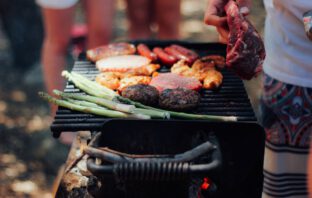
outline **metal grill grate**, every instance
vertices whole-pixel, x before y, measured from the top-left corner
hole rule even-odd
[[[203,90],[200,92],[202,97],[201,102],[195,113],[216,115],[233,116],[237,116],[239,122],[256,122],[256,118],[242,81],[234,74],[230,71],[224,69],[222,72],[224,76],[222,87],[218,90],[214,91],[208,90]],[[112,119],[74,111],[64,108],[59,108],[56,114],[55,119],[51,126],[51,131],[55,133],[56,137],[61,131],[77,131],[81,130],[100,131],[105,122]],[[197,51],[201,56],[213,54],[225,55],[225,46],[220,44],[210,43],[195,43],[175,42]],[[76,61],[72,70],[81,74],[93,80],[98,73],[97,69],[95,67],[91,62],[83,60],[84,58],[80,59],[82,60]],[[172,42],[160,42],[157,41],[153,42],[147,42],[145,43],[151,47],[158,46],[162,46],[161,47],[172,44]],[[70,81],[65,88],[65,92],[80,92]],[[169,69],[163,67],[160,72],[165,72]]]

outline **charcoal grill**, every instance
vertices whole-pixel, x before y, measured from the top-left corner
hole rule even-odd
[[[54,137],[58,137],[62,132],[87,130],[93,133],[102,132],[101,137],[95,146],[100,147],[106,147],[123,153],[142,155],[173,155],[191,150],[201,144],[212,143],[217,149],[199,157],[186,162],[166,162],[156,161],[144,163],[132,162],[109,163],[104,161],[99,165],[95,164],[95,158],[90,157],[88,161],[88,169],[104,182],[102,189],[98,192],[96,196],[119,197],[198,197],[198,189],[204,177],[209,177],[213,182],[206,192],[201,190],[203,196],[220,198],[227,197],[261,197],[263,175],[262,170],[264,146],[264,131],[258,124],[242,81],[230,71],[223,69],[224,80],[221,88],[217,90],[201,90],[202,99],[199,106],[193,113],[216,115],[237,116],[238,122],[210,122],[195,120],[180,120],[176,119],[164,120],[143,120],[113,119],[77,112],[64,108],[59,108],[56,114],[55,119],[50,128]],[[163,47],[175,43],[197,51],[201,56],[213,54],[225,55],[226,46],[218,43],[193,43],[173,41],[162,42],[158,41],[142,42],[151,47],[159,46]],[[93,63],[86,61],[83,53],[75,63],[72,70],[93,80],[98,72]],[[81,92],[74,85],[69,82],[66,87],[65,92]],[[204,169],[216,160],[221,163],[210,169]],[[168,72],[167,68],[163,66],[159,72]],[[200,167],[201,171],[195,167]],[[142,41],[132,43],[136,44]]]

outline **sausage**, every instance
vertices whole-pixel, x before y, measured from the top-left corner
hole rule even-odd
[[[189,64],[191,63],[191,59],[181,53],[175,49],[170,47],[167,47],[163,50],[166,52],[171,55],[175,57],[179,60],[184,60],[188,63],[186,64]]]
[[[153,51],[157,56],[161,62],[167,65],[172,65],[179,60],[175,57],[166,53],[163,49],[159,47],[155,47],[153,50]]]
[[[150,50],[147,45],[141,43],[141,44],[138,45],[137,48],[138,53],[143,56],[150,59],[150,60],[155,61],[157,60],[157,55]]]
[[[191,57],[189,58],[197,59],[199,57],[197,53],[194,51],[186,48],[182,46],[175,44],[173,44],[170,46],[180,52],[186,56]]]
[[[191,50],[179,45],[174,44],[169,47],[169,48],[173,49],[175,52],[176,54],[177,52],[184,56],[188,58],[189,61],[187,61],[191,64],[199,57],[197,53]]]

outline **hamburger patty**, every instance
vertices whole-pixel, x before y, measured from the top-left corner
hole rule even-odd
[[[123,97],[131,99],[131,100],[139,102],[146,105],[153,106],[157,105],[158,104],[159,94],[158,90],[154,87],[149,85],[141,84],[136,84],[138,85],[133,85],[128,87],[124,90],[122,91],[122,95]]]
[[[159,106],[162,108],[175,111],[188,111],[192,110],[198,106],[200,102],[200,94],[197,92],[193,90],[182,88],[178,88],[176,89],[166,89],[160,93],[159,100]]]

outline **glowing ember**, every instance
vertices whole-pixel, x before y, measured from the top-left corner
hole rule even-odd
[[[205,178],[204,177],[203,182],[201,186],[202,191],[203,190],[207,190],[209,187],[211,183],[211,180],[209,178]]]

